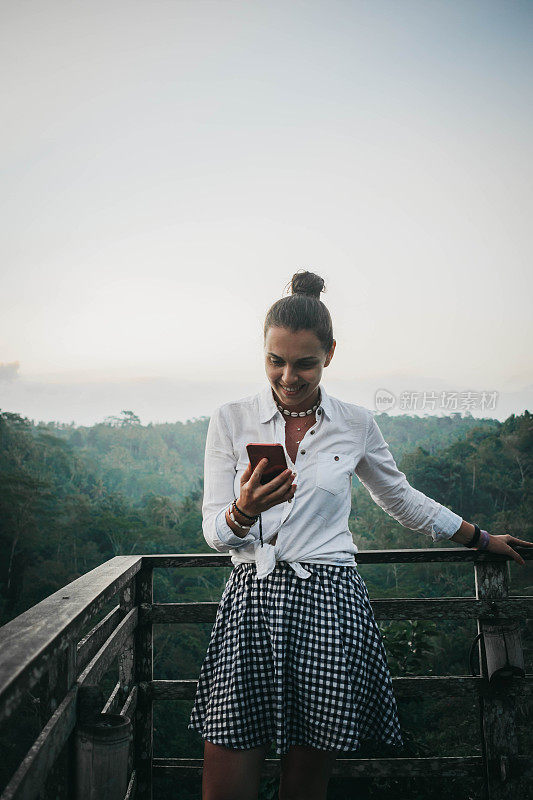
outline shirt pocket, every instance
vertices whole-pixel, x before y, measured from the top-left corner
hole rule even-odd
[[[354,465],[354,461],[353,456],[341,453],[321,451],[317,453],[316,482],[317,487],[326,491],[335,496],[348,488]]]

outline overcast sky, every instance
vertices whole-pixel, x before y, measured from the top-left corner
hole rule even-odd
[[[0,7],[1,161],[0,408],[33,418],[90,424],[128,408],[146,422],[209,416],[217,404],[257,391],[265,385],[262,348],[262,320],[296,269],[307,268],[324,276],[338,349],[322,380],[330,394],[374,408],[376,390],[386,389],[396,396],[390,414],[401,411],[401,392],[497,392],[496,405],[484,415],[501,418],[533,408],[532,324],[532,65],[533,2],[310,0],[66,2],[5,0]],[[414,413],[450,413],[436,405]]]

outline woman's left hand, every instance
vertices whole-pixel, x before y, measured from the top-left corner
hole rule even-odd
[[[502,554],[511,557],[521,565],[525,564],[523,557],[513,549],[513,546],[520,546],[533,547],[533,542],[522,540],[508,534],[498,535],[489,534],[490,538],[486,550]]]

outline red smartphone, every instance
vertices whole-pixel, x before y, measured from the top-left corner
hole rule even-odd
[[[265,468],[261,477],[261,485],[266,484],[275,477],[285,471],[288,467],[283,446],[278,443],[273,444],[267,443],[249,443],[246,447],[251,465],[253,471],[262,458],[268,458],[268,463]]]

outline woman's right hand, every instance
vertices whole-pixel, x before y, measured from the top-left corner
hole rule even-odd
[[[292,484],[295,475],[289,468],[265,484],[261,484],[260,480],[264,470],[268,463],[267,457],[261,459],[253,472],[250,461],[239,482],[241,487],[239,500],[237,504],[240,509],[251,516],[257,515],[275,505],[291,500],[294,496],[297,486]]]

